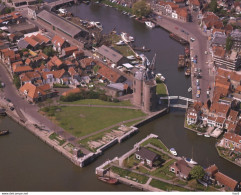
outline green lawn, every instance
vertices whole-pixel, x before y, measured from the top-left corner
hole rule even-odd
[[[131,156],[124,160],[124,166],[128,168],[132,168],[134,166],[138,165],[140,162],[141,161],[135,158],[135,154],[132,154]]]
[[[156,138],[151,138],[147,140],[140,145],[143,146],[144,146],[148,144],[148,143],[152,144],[152,145],[164,150],[165,151],[169,152],[168,151],[168,148],[164,145],[160,139]]]
[[[123,56],[128,57],[126,56],[134,55],[135,57],[135,54],[131,48],[129,46],[125,45],[121,46],[115,45],[113,45],[113,48],[120,52]]]
[[[62,106],[58,107],[54,107],[55,110],[52,109],[47,109],[47,116],[48,114],[48,110],[50,110],[53,118],[54,118],[56,123],[61,126],[61,127],[75,136],[78,137],[84,136],[102,129],[113,125],[123,121],[144,116],[146,115],[139,110],[116,108],[108,108],[86,107],[63,106]]]
[[[149,178],[146,176],[135,173],[124,169],[118,168],[120,167],[113,167],[115,166],[111,167],[111,171],[112,171],[117,174],[121,177],[126,178],[130,180],[132,180],[139,183],[144,184],[148,181]]]
[[[155,179],[151,179],[153,180],[150,182],[150,185],[156,188],[166,191],[190,191],[186,189],[178,186],[176,186],[166,183],[163,182]]]
[[[156,169],[156,170],[151,173],[151,175],[165,179],[169,180],[174,178],[175,176],[175,174],[169,171],[169,167],[176,161],[174,160],[170,160],[161,167]]]
[[[167,96],[167,93],[166,88],[164,83],[158,83],[156,87],[156,93],[161,96]]]
[[[113,102],[110,102],[97,99],[82,99],[84,100],[79,100],[71,102],[64,102],[60,101],[60,104],[69,104],[84,105],[103,105],[118,106],[133,106],[130,102],[130,101]]]

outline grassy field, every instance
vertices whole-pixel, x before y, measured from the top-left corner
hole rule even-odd
[[[151,144],[154,146],[159,147],[157,148],[163,149],[163,150],[168,152],[168,148],[162,143],[160,139],[156,138],[152,138],[150,139],[149,139],[142,143],[141,146],[144,146],[150,143]]]
[[[174,178],[175,176],[175,174],[169,171],[169,167],[175,162],[175,160],[171,160],[167,162],[162,166],[163,167],[158,168],[154,171],[151,174],[151,175],[165,179],[169,180]]]
[[[62,106],[58,107],[54,107],[54,109],[48,109],[44,111],[48,116],[51,111],[51,115],[54,119],[54,121],[64,129],[72,134],[77,137],[80,137],[97,131],[121,122],[127,120],[140,117],[146,115],[139,110],[126,109],[120,108],[105,108],[87,107]]]
[[[84,105],[103,105],[118,106],[133,106],[130,102],[130,101],[113,102],[110,102],[97,99],[82,99],[84,100],[80,100],[71,102],[64,102],[60,101],[60,104],[69,104]]]
[[[190,191],[186,189],[178,186],[176,186],[166,183],[163,182],[155,179],[151,179],[153,180],[150,182],[150,185],[156,188],[166,191]]]
[[[144,184],[148,181],[148,177],[143,175],[138,174],[130,171],[126,170],[116,167],[111,167],[111,171],[112,171],[117,174],[121,176],[120,177],[126,178],[130,180],[132,180],[139,183]]]
[[[164,83],[158,83],[156,87],[156,93],[161,96],[167,96],[167,93],[166,88]]]

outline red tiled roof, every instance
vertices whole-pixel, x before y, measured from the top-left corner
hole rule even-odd
[[[63,43],[64,45],[65,39],[62,38],[57,35],[55,35],[52,40],[52,44],[56,46],[62,47]]]
[[[78,51],[78,47],[76,46],[70,46],[72,47],[67,47],[62,50],[64,50],[66,55],[71,55],[74,53],[72,52]]]
[[[220,172],[217,172],[214,176],[215,180],[224,185],[225,186],[229,187],[231,190],[234,190],[236,186],[238,183],[237,181],[227,176]]]
[[[33,69],[29,66],[17,66],[13,71],[14,73],[23,72],[29,71],[33,71]]]
[[[39,92],[42,95],[46,95],[46,92],[41,89],[42,88],[37,87],[31,83],[27,83],[23,85],[19,90],[19,91],[23,93],[27,92],[27,94],[30,98],[34,99],[32,98],[35,98],[39,97]]]
[[[121,76],[119,73],[115,72],[112,68],[108,67],[105,65],[101,63],[99,63],[98,66],[99,66],[98,73],[110,81],[115,83]]]
[[[222,113],[226,115],[227,115],[227,113],[230,107],[230,105],[225,104],[217,102],[215,102],[211,105],[210,110],[210,112],[217,113]]]
[[[237,143],[241,144],[241,136],[237,134],[231,132],[227,132],[224,134],[224,138],[234,142]]]
[[[74,93],[79,93],[82,91],[78,88],[73,88],[75,89],[71,89],[63,93],[62,92],[62,96],[67,96]]]
[[[26,37],[23,39],[27,42],[33,47],[37,46],[39,43],[39,42],[35,40],[31,37]]]
[[[224,58],[225,56],[225,49],[223,47],[215,46],[213,48],[214,55],[220,57],[220,58]]]

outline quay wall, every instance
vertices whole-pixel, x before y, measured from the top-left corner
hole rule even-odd
[[[48,135],[47,135],[42,132],[39,132],[41,131],[32,125],[34,124],[29,124],[22,122],[22,120],[16,115],[12,111],[6,110],[6,112],[8,116],[9,117],[20,125],[29,130],[32,134],[36,136],[45,143],[46,143],[51,147],[57,151],[61,154],[63,155],[71,161],[76,165],[78,165],[78,163],[73,157],[70,153],[69,153],[63,148],[53,141],[48,138],[49,133]]]

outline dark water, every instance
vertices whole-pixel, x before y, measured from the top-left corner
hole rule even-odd
[[[204,167],[215,163],[222,172],[236,179],[240,179],[241,168],[219,157],[214,147],[215,139],[202,137],[198,136],[194,133],[183,128],[184,120],[184,111],[180,110],[173,110],[171,113],[156,120],[140,128],[139,133],[122,144],[118,144],[106,151],[104,155],[99,158],[92,164],[84,168],[80,168],[74,165],[67,159],[10,119],[6,117],[0,121],[1,129],[7,128],[11,130],[11,135],[0,137],[0,191],[130,191],[137,190],[124,185],[111,186],[96,179],[95,173],[95,168],[106,160],[119,156],[125,153],[133,147],[133,145],[151,133],[157,134],[162,140],[167,147],[175,147],[180,156],[184,156],[191,157],[193,152],[193,158],[200,163]],[[102,22],[105,32],[110,32],[115,26],[117,31],[122,31],[127,32],[134,36],[138,45],[153,49],[147,56],[151,59],[155,52],[157,53],[156,68],[156,72],[161,72],[167,79],[166,81],[170,94],[191,97],[186,91],[190,85],[190,79],[185,78],[183,72],[178,72],[177,67],[177,62],[178,54],[183,53],[183,47],[169,38],[168,33],[160,29],[149,30],[143,25],[119,13],[113,9],[106,7],[79,5],[70,9],[81,18]]]

